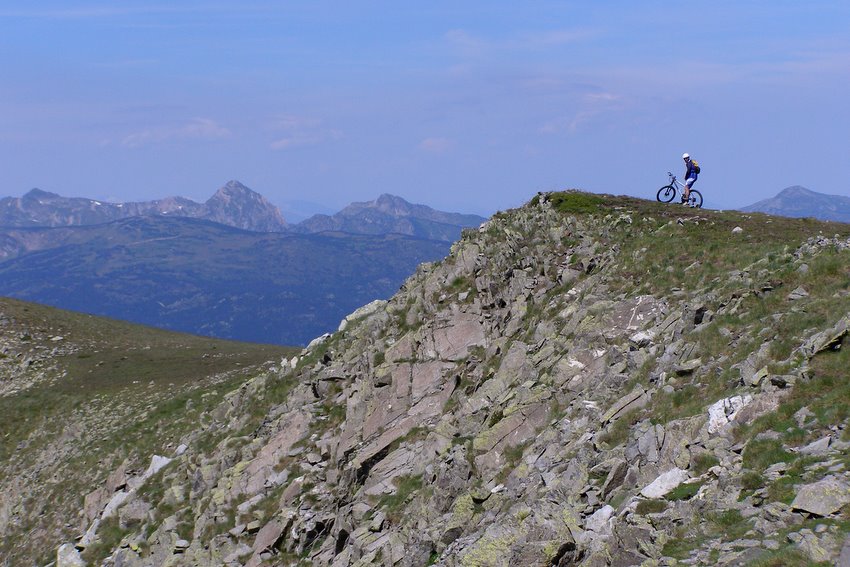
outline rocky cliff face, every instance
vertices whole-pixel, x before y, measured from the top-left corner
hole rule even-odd
[[[117,469],[80,502],[79,541],[56,542],[63,566],[82,560],[110,565],[583,565],[743,565],[805,565],[850,557],[850,460],[847,355],[841,348],[850,327],[848,281],[850,227],[803,220],[750,218],[739,213],[685,210],[636,200],[564,193],[538,196],[524,208],[496,215],[478,230],[466,231],[445,261],[421,266],[391,300],[368,305],[344,320],[337,333],[317,339],[300,355],[234,389],[181,440],[182,451],[152,458],[147,472]]]

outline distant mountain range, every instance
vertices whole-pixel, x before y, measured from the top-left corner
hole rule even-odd
[[[203,204],[181,197],[174,197],[144,202],[111,203],[85,198],[70,198],[37,189],[33,189],[20,198],[8,197],[0,200],[0,227],[46,227],[92,225],[137,216],[166,216],[204,219],[238,228],[260,232],[274,232],[286,230],[287,223],[277,208],[261,195],[246,187],[237,181],[230,181]]]
[[[464,227],[478,226],[487,219],[478,215],[441,212],[424,205],[410,203],[400,197],[384,194],[373,201],[352,203],[334,215],[316,214],[295,225],[288,224],[279,209],[260,194],[232,179],[203,204],[182,197],[168,197],[163,199],[143,202],[111,203],[87,198],[70,198],[37,189],[33,189],[20,198],[7,197],[0,200],[0,227],[67,227],[99,224],[139,216],[163,216],[201,219],[256,232],[294,232],[300,234],[311,234],[330,231],[375,235],[395,233],[436,240],[455,241]]]
[[[315,233],[327,231],[340,231],[361,234],[382,234],[397,233],[437,240],[453,241],[458,238],[463,227],[478,226],[487,219],[477,215],[441,212],[424,205],[412,204],[399,197],[387,194],[383,194],[373,201],[353,203],[334,215],[315,215],[294,226],[292,230],[305,233]]]
[[[239,183],[232,180],[204,204],[176,197],[143,203],[105,203],[89,199],[67,198],[34,189],[20,199],[0,199],[0,262],[0,294],[73,310],[197,334],[255,342],[302,345],[323,333],[334,330],[342,318],[369,301],[390,297],[419,264],[444,257],[464,226],[479,226],[483,217],[445,213],[386,194],[368,203],[356,203],[331,216],[318,215],[298,225],[288,225],[274,205]]]
[[[768,214],[799,218],[808,217],[831,221],[850,222],[850,198],[836,195],[831,195],[815,192],[801,186],[792,186],[783,190],[774,197],[760,201],[739,210],[746,212],[762,212]]]

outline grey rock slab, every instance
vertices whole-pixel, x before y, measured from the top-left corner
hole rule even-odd
[[[829,449],[832,439],[830,435],[810,443],[799,449],[799,453],[806,455],[813,456],[823,455],[827,453]]]
[[[801,299],[809,296],[809,294],[802,286],[798,287],[788,294],[787,298],[789,301],[793,301]]]
[[[256,567],[262,563],[260,555],[267,550],[273,549],[283,536],[287,526],[281,521],[274,519],[269,522],[258,531],[254,541],[253,549],[254,553],[246,565],[246,567]]]
[[[607,497],[611,492],[623,484],[627,473],[629,469],[627,461],[619,460],[611,469],[606,478],[602,487],[602,493],[603,497]]]
[[[223,560],[226,565],[234,564],[241,565],[239,559],[251,553],[252,550],[251,547],[244,543],[239,543],[233,550],[233,551],[224,557]]]
[[[643,348],[649,346],[653,342],[655,338],[655,333],[651,331],[639,331],[630,336],[629,339],[633,344],[639,348]]]
[[[485,346],[486,337],[484,332],[484,328],[477,315],[469,313],[457,313],[449,321],[433,330],[432,347],[436,357],[442,360],[456,360],[465,356],[470,348],[476,346]]]
[[[831,476],[812,484],[805,485],[800,488],[791,505],[792,509],[799,510],[821,516],[828,516],[836,512],[850,502],[850,485],[835,476]]]
[[[779,406],[783,394],[781,391],[769,394],[763,393],[753,399],[735,412],[732,418],[737,424],[747,424],[751,423],[761,416],[775,411]],[[746,402],[747,395],[742,399]]]
[[[64,543],[57,549],[56,560],[56,567],[85,567],[86,564],[73,544],[69,543]]]
[[[850,328],[850,316],[845,316],[832,328],[815,334],[802,345],[801,349],[804,355],[810,358],[816,354],[829,348],[839,343],[848,332]]]
[[[709,407],[708,430],[709,433],[715,433],[721,430],[728,424],[733,421],[740,410],[747,405],[752,402],[753,398],[749,395],[745,396],[739,396],[741,395],[723,399],[718,401]]]
[[[833,556],[833,548],[835,543],[832,537],[828,535],[824,535],[823,537],[819,537],[808,529],[804,529],[795,535],[800,536],[794,539],[796,546],[814,562],[825,562],[830,560]]]
[[[648,485],[643,488],[640,492],[644,497],[654,499],[661,498],[677,487],[683,482],[689,478],[688,472],[676,467],[660,475]]]
[[[664,440],[664,429],[662,425],[658,424],[649,428],[638,440],[638,449],[641,455],[650,463],[656,463],[659,459],[659,450],[663,444]]]
[[[401,476],[410,475],[423,459],[420,443],[419,446],[409,447],[402,447],[392,452],[373,467],[364,483],[365,494],[372,496],[395,493],[397,489],[395,479]]]
[[[766,366],[753,373],[747,375],[742,378],[745,384],[752,387],[756,387],[760,385],[764,379],[768,377],[769,373]]]
[[[639,385],[628,394],[618,400],[606,411],[601,420],[603,424],[610,422],[621,414],[633,408],[642,407],[648,402],[648,397],[644,388]]]
[[[686,375],[691,374],[703,365],[703,361],[699,358],[695,358],[686,361],[679,364],[674,367],[674,371],[677,375],[682,376]]]
[[[603,326],[607,338],[612,339],[644,329],[663,314],[663,308],[657,299],[651,296],[644,295],[618,302],[610,306],[608,310],[609,314],[604,318]],[[648,332],[650,343],[652,339],[652,334]]]
[[[118,512],[119,523],[123,528],[135,522],[143,522],[147,520],[150,514],[152,508],[150,504],[138,498],[134,498],[127,504],[121,507]]]
[[[612,532],[611,519],[615,511],[613,507],[609,505],[605,505],[587,518],[585,522],[585,530],[594,532],[599,535],[610,535]]]
[[[341,322],[338,329],[340,331],[345,330],[349,324],[359,319],[368,317],[386,306],[387,302],[386,300],[375,300],[359,308],[344,318]]]
[[[294,445],[308,433],[311,417],[310,413],[297,411],[282,418],[279,431],[264,445],[257,455],[245,468],[242,474],[233,484],[230,494],[230,498],[235,498],[242,494],[251,495],[257,494],[265,488],[267,479],[274,473],[274,467],[280,463],[281,458],[287,454]]]

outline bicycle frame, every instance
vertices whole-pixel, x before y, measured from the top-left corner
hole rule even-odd
[[[685,186],[685,185],[676,178],[678,177],[670,172],[668,172],[668,175],[670,179],[670,184],[675,186],[676,187],[682,192]]]

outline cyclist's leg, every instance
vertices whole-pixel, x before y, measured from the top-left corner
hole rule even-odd
[[[687,202],[689,198],[690,194],[690,190],[692,186],[696,181],[696,177],[689,177],[685,182],[683,189],[683,202]]]

